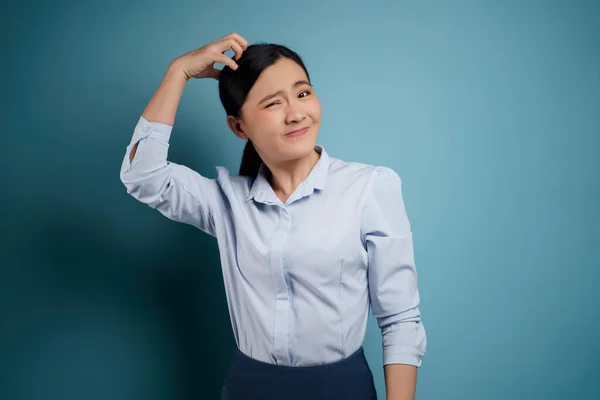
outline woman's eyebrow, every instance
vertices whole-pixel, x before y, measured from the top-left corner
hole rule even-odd
[[[265,101],[273,98],[284,93],[280,90],[272,94],[266,96],[261,100],[257,103],[259,104],[263,103]],[[306,84],[310,86],[313,86],[306,80],[299,80],[292,85],[293,88]]]

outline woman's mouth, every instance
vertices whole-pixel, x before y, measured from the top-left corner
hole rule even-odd
[[[299,137],[305,135],[309,128],[307,127],[305,128],[304,128],[296,130],[289,132],[284,136],[288,137]]]

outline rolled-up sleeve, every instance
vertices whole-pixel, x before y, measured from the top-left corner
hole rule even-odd
[[[402,183],[400,178],[392,169],[380,166],[374,169],[363,214],[363,238],[368,254],[368,274],[369,294],[374,317],[377,319],[382,334],[383,356],[383,364],[407,364],[420,367],[426,350],[426,335],[419,308],[420,300],[417,282],[417,273],[414,258],[413,237],[402,194]]]
[[[185,166],[171,162],[167,160],[169,143],[172,127],[161,123],[151,122],[141,116],[135,127],[131,142],[127,147],[120,171],[120,178],[128,193],[136,199],[161,213],[172,220],[192,225],[215,237],[215,214],[219,211],[220,189],[216,180],[207,178]],[[130,155],[137,142],[138,146],[134,158],[130,161]]]

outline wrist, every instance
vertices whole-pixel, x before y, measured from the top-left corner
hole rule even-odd
[[[179,58],[178,58],[173,61],[172,61],[167,70],[167,71],[166,75],[172,78],[178,79],[184,82],[187,82],[190,78],[185,72],[181,64],[181,62]]]

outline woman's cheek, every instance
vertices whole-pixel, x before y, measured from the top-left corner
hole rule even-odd
[[[269,131],[273,129],[273,127],[277,125],[277,119],[279,119],[275,116],[279,113],[276,112],[262,112],[257,116],[256,123],[258,128],[264,131]]]
[[[321,118],[321,105],[319,100],[315,96],[315,100],[312,102],[311,107],[311,115],[315,123],[319,122]]]
[[[254,139],[260,141],[268,147],[285,131],[285,121],[281,119],[281,113],[272,111],[270,112],[264,112],[259,115],[256,115],[253,122],[253,130],[258,137]]]

